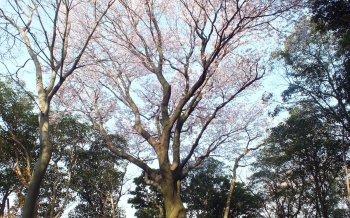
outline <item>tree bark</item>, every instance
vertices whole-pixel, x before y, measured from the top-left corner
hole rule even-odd
[[[51,142],[49,138],[49,129],[48,131],[49,123],[49,119],[47,114],[40,113],[40,140],[41,150],[39,158],[36,164],[33,172],[28,190],[28,193],[26,197],[23,209],[22,218],[31,218],[35,217],[35,209],[37,206],[37,201],[40,189],[40,186],[51,158],[53,147]]]
[[[230,188],[229,193],[227,197],[226,205],[224,215],[223,217],[226,218],[228,218],[230,209],[231,201],[234,190],[236,179],[236,172],[238,167],[238,163],[239,161],[245,154],[243,153],[244,155],[241,155],[237,158],[236,159],[233,168],[233,173]]]
[[[164,201],[165,206],[166,218],[186,218],[186,210],[180,197],[180,181],[174,181],[171,174],[171,173],[170,169],[168,172],[161,176],[165,175],[167,177],[163,177],[161,185]]]
[[[5,214],[6,202],[8,201],[8,197],[11,193],[13,191],[6,191],[6,192],[3,197],[2,201],[0,205],[0,218],[3,218]]]
[[[232,171],[232,178],[229,193],[227,197],[226,205],[224,214],[223,218],[228,218],[229,214],[230,207],[231,203],[232,195],[233,197],[234,188],[236,180],[236,173],[237,169],[239,166],[238,164],[241,159],[246,156],[249,151],[253,151],[259,149],[264,144],[260,144],[255,147],[251,148],[249,148],[250,143],[258,137],[259,136],[252,137],[250,136],[248,132],[247,132],[249,139],[247,143],[246,148],[235,160]]]

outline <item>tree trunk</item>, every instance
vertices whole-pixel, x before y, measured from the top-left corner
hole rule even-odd
[[[35,166],[34,171],[31,177],[30,184],[28,189],[28,193],[26,197],[23,209],[22,218],[31,218],[35,217],[35,213],[37,206],[37,201],[40,189],[40,186],[46,171],[48,165],[51,158],[53,147],[51,142],[49,138],[49,120],[47,115],[40,113],[40,140],[41,150],[39,158]]]
[[[230,209],[231,201],[233,195],[236,179],[236,173],[238,166],[239,161],[251,150],[255,150],[259,148],[261,145],[258,146],[254,148],[250,149],[248,148],[249,142],[248,144],[245,151],[236,158],[233,166],[232,173],[232,178],[229,192],[227,198],[226,205],[223,218],[228,218]]]
[[[230,187],[230,189],[227,198],[225,210],[223,218],[228,218],[230,209],[231,201],[233,195],[236,179],[236,172],[238,167],[238,163],[240,158],[236,158],[233,168],[233,173],[231,182]]]
[[[169,169],[168,173],[162,174],[162,180],[161,185],[163,196],[165,206],[166,218],[186,218],[186,210],[184,206],[180,197],[180,181],[174,181],[171,171]]]
[[[8,191],[10,190],[6,191],[3,197],[2,201],[0,205],[0,218],[2,218],[6,215],[5,214],[6,203],[8,203],[8,198],[12,191]]]

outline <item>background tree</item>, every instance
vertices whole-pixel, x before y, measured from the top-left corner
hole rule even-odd
[[[271,134],[266,140],[266,145],[258,156],[255,165],[255,172],[252,177],[252,180],[257,183],[256,190],[263,190],[262,196],[266,205],[266,210],[270,213],[268,217],[294,217],[298,215],[303,215],[321,217],[346,217],[345,209],[341,207],[344,197],[344,191],[341,182],[343,177],[342,172],[342,149],[341,140],[334,133],[338,132],[334,127],[332,118],[326,119],[317,107],[308,105],[301,107],[296,107],[290,111],[290,116],[287,120],[271,130]]]
[[[130,191],[130,194],[135,196],[133,198],[129,198],[128,203],[131,203],[134,208],[136,209],[135,216],[139,218],[148,218],[161,217],[165,217],[165,210],[162,195],[160,191],[154,187],[146,184],[147,178],[145,178],[146,173],[142,173],[142,174],[134,179],[134,183],[136,187],[134,191]]]
[[[340,49],[337,38],[330,34],[321,34],[315,30],[315,25],[304,19],[296,28],[294,33],[290,35],[286,42],[284,51],[277,54],[283,61],[289,83],[289,88],[283,93],[285,101],[291,100],[293,96],[299,101],[308,101],[318,105],[325,113],[333,116],[335,120],[341,124],[349,133],[350,129],[349,124],[350,118],[349,114],[350,92],[349,94],[350,77],[349,68],[347,66],[348,57],[337,53]]]
[[[14,192],[17,197],[17,207],[20,208],[23,206],[25,194],[25,190],[29,187],[29,184],[34,162],[36,159],[36,154],[38,147],[36,140],[38,136],[37,117],[32,111],[34,107],[32,99],[23,91],[19,87],[7,80],[4,82],[0,80],[0,117],[1,121],[0,128],[0,161],[2,178],[1,181],[1,188],[4,192],[3,199],[3,203],[7,198],[9,193]]]
[[[306,20],[298,25],[294,33],[290,35],[285,44],[285,49],[278,54],[282,59],[286,71],[286,75],[289,81],[289,88],[283,93],[285,101],[289,101],[294,99],[298,101],[311,102],[318,105],[326,116],[332,116],[337,122],[333,124],[339,127],[339,132],[343,132],[343,141],[347,140],[345,132],[349,133],[349,126],[350,116],[349,112],[350,94],[350,76],[349,65],[350,61],[347,48],[341,42],[344,38],[340,35],[332,33],[328,31],[317,31],[320,23],[314,24]],[[346,174],[348,170],[347,159],[345,153],[343,155]],[[350,203],[350,189],[348,189],[349,198]],[[347,28],[346,25],[338,28]],[[343,29],[339,32],[347,32]],[[347,151],[344,146],[344,152]]]
[[[349,31],[350,27],[350,2],[347,0],[333,0],[329,1],[323,0],[313,0],[309,2],[309,8],[311,9],[312,15],[311,19],[316,25],[316,29],[322,33],[326,34],[331,32],[337,36],[340,40],[339,41],[341,48],[340,52],[344,52],[349,54],[350,48],[350,42],[349,44],[350,35]]]
[[[221,162],[212,158],[208,158],[197,168],[189,173],[188,177],[182,182],[182,192],[181,197],[184,203],[186,203],[189,217],[219,217],[223,215],[226,204],[227,194],[230,187],[230,181],[226,171],[226,166]],[[164,205],[160,191],[152,187],[147,186],[144,180],[144,174],[134,179],[136,186],[135,191],[130,192],[134,197],[128,200],[137,210],[134,216],[141,217],[152,217],[156,216],[165,217]],[[230,216],[228,217],[236,217],[240,216],[245,217],[259,217],[259,211],[262,206],[261,198],[252,194],[244,185],[244,183],[237,182],[235,185],[235,191],[231,199]]]
[[[5,211],[7,208],[7,213],[9,213],[9,196],[14,192],[17,187],[19,182],[14,172],[10,169],[5,166],[0,162],[0,167],[1,171],[0,176],[0,216],[1,218],[5,217]]]
[[[120,198],[124,193],[122,189],[125,182],[125,173],[127,165],[121,160],[113,154],[109,153],[105,147],[100,144],[104,142],[98,134],[93,134],[89,137],[94,137],[95,141],[87,148],[77,148],[77,164],[72,173],[72,189],[76,192],[77,196],[75,200],[79,202],[77,206],[69,213],[69,217],[109,217],[113,218],[122,217],[124,212],[118,205]],[[114,140],[116,144],[119,144],[120,148],[124,149],[126,143],[124,139],[116,136]]]
[[[122,191],[125,170],[122,163],[112,155],[105,155],[107,149],[102,148],[103,141],[89,125],[80,122],[77,117],[68,114],[64,115],[62,112],[58,112],[50,122],[51,133],[50,138],[54,146],[54,150],[51,161],[48,167],[38,200],[37,210],[38,216],[54,218],[61,217],[67,206],[75,201],[74,195],[78,192],[77,188],[80,183],[76,179],[80,174],[84,173],[83,187],[94,187],[98,184],[103,184],[101,189],[91,189],[87,190],[90,196],[95,196],[105,192],[101,198],[106,202],[103,213],[107,214],[106,210],[113,211],[111,218],[121,214],[118,204]],[[1,125],[0,134],[0,160],[1,178],[0,182],[1,210],[3,215],[7,199],[12,192],[15,203],[8,211],[8,215],[20,216],[28,186],[30,175],[33,169],[34,163],[40,148],[37,141],[37,117],[33,111],[34,105],[33,101],[23,89],[8,81],[4,82],[0,81],[0,99],[1,103],[0,110]],[[114,138],[122,145],[125,141],[119,137]],[[97,200],[89,207],[94,208]],[[116,165],[120,165],[117,170]],[[91,178],[96,178],[93,182]]]
[[[350,19],[349,11],[350,13],[350,2],[346,0],[332,0],[328,1],[324,0],[313,0],[309,2],[309,6],[312,12],[312,21],[316,23],[321,31],[334,31],[338,33],[346,33],[350,27],[349,23]]]
[[[92,127],[84,123],[79,122],[77,117],[67,114],[65,115],[57,111],[58,114],[56,120],[51,120],[51,124],[50,128],[51,133],[50,137],[54,147],[52,158],[47,170],[44,181],[41,188],[41,192],[39,196],[39,205],[38,216],[43,217],[55,218],[61,216],[68,205],[72,204],[75,201],[74,196],[75,193],[72,188],[72,179],[74,171],[81,164],[86,164],[84,163],[80,163],[78,158],[79,154],[78,151],[86,148],[91,145],[93,138],[94,131],[93,131]]]
[[[184,180],[183,185],[182,199],[187,205],[187,209],[191,217],[201,217],[206,218],[223,217],[225,209],[227,197],[230,189],[230,180],[227,174],[227,167],[224,163],[209,157]],[[259,210],[262,206],[261,199],[257,196],[253,195],[245,186],[243,182],[235,182],[235,190],[232,195],[230,209],[228,217],[259,217]]]
[[[245,118],[247,120],[251,120],[247,124],[243,129],[240,140],[244,145],[243,149],[239,152],[235,152],[239,154],[235,158],[233,162],[232,171],[232,178],[231,178],[229,191],[226,198],[226,205],[224,214],[222,218],[228,218],[231,210],[231,202],[233,194],[235,190],[236,183],[237,177],[237,170],[240,165],[249,154],[250,152],[258,150],[264,144],[258,141],[258,140],[262,139],[264,134],[265,134],[266,130],[270,125],[265,119],[264,111],[259,110],[255,111],[253,110],[249,110],[250,115]],[[246,166],[250,164],[245,163]]]

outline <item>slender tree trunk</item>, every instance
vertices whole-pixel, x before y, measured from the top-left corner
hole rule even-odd
[[[31,177],[30,184],[28,189],[28,193],[25,200],[22,214],[22,218],[34,218],[37,205],[37,201],[40,189],[40,186],[46,171],[48,165],[51,158],[53,147],[49,137],[49,129],[48,131],[49,123],[49,119],[47,114],[42,114],[41,112],[40,117],[40,140],[41,150],[39,158],[35,166],[34,171]]]
[[[111,188],[109,196],[110,197],[111,209],[111,213],[112,213],[111,217],[114,218],[116,217],[116,213],[113,197],[113,191]]]
[[[342,145],[343,159],[344,163],[345,177],[346,181],[347,195],[347,202],[349,218],[350,216],[350,185],[349,178],[348,165],[346,155],[346,148],[344,144],[344,125],[342,128],[342,142],[341,140]]]
[[[239,165],[238,164],[241,159],[246,156],[249,151],[256,150],[260,148],[263,144],[261,144],[255,147],[251,148],[249,148],[249,145],[251,141],[255,139],[256,138],[250,138],[249,136],[249,139],[247,143],[246,148],[243,153],[240,154],[235,160],[232,170],[232,177],[229,194],[228,193],[226,204],[224,215],[223,217],[226,218],[228,218],[230,209],[231,201],[233,195],[236,179],[236,172]]]
[[[241,158],[239,158],[242,156],[240,156],[237,158],[236,159],[233,167],[232,178],[229,193],[227,197],[226,206],[223,218],[228,218],[230,209],[231,201],[234,190],[236,178],[236,172],[238,167],[238,163]]]
[[[231,201],[233,195],[236,178],[236,173],[238,166],[239,161],[251,150],[255,150],[259,148],[261,145],[258,146],[254,148],[248,148],[248,147],[250,140],[249,141],[247,145],[246,150],[236,158],[232,169],[232,177],[229,194],[228,193],[226,204],[224,215],[223,217],[226,218],[228,218],[230,209]]]
[[[6,193],[3,197],[2,201],[0,205],[0,218],[3,218],[5,214],[5,211],[7,199],[9,195],[11,192],[6,192]]]

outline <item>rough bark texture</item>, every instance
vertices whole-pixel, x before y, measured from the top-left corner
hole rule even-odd
[[[180,191],[178,188],[177,182],[173,180],[172,176],[171,175],[171,171],[167,171],[170,173],[164,173],[163,175],[167,176],[162,180],[162,184],[161,186],[165,205],[166,215],[167,218],[186,218],[186,210],[184,206],[180,197]]]

